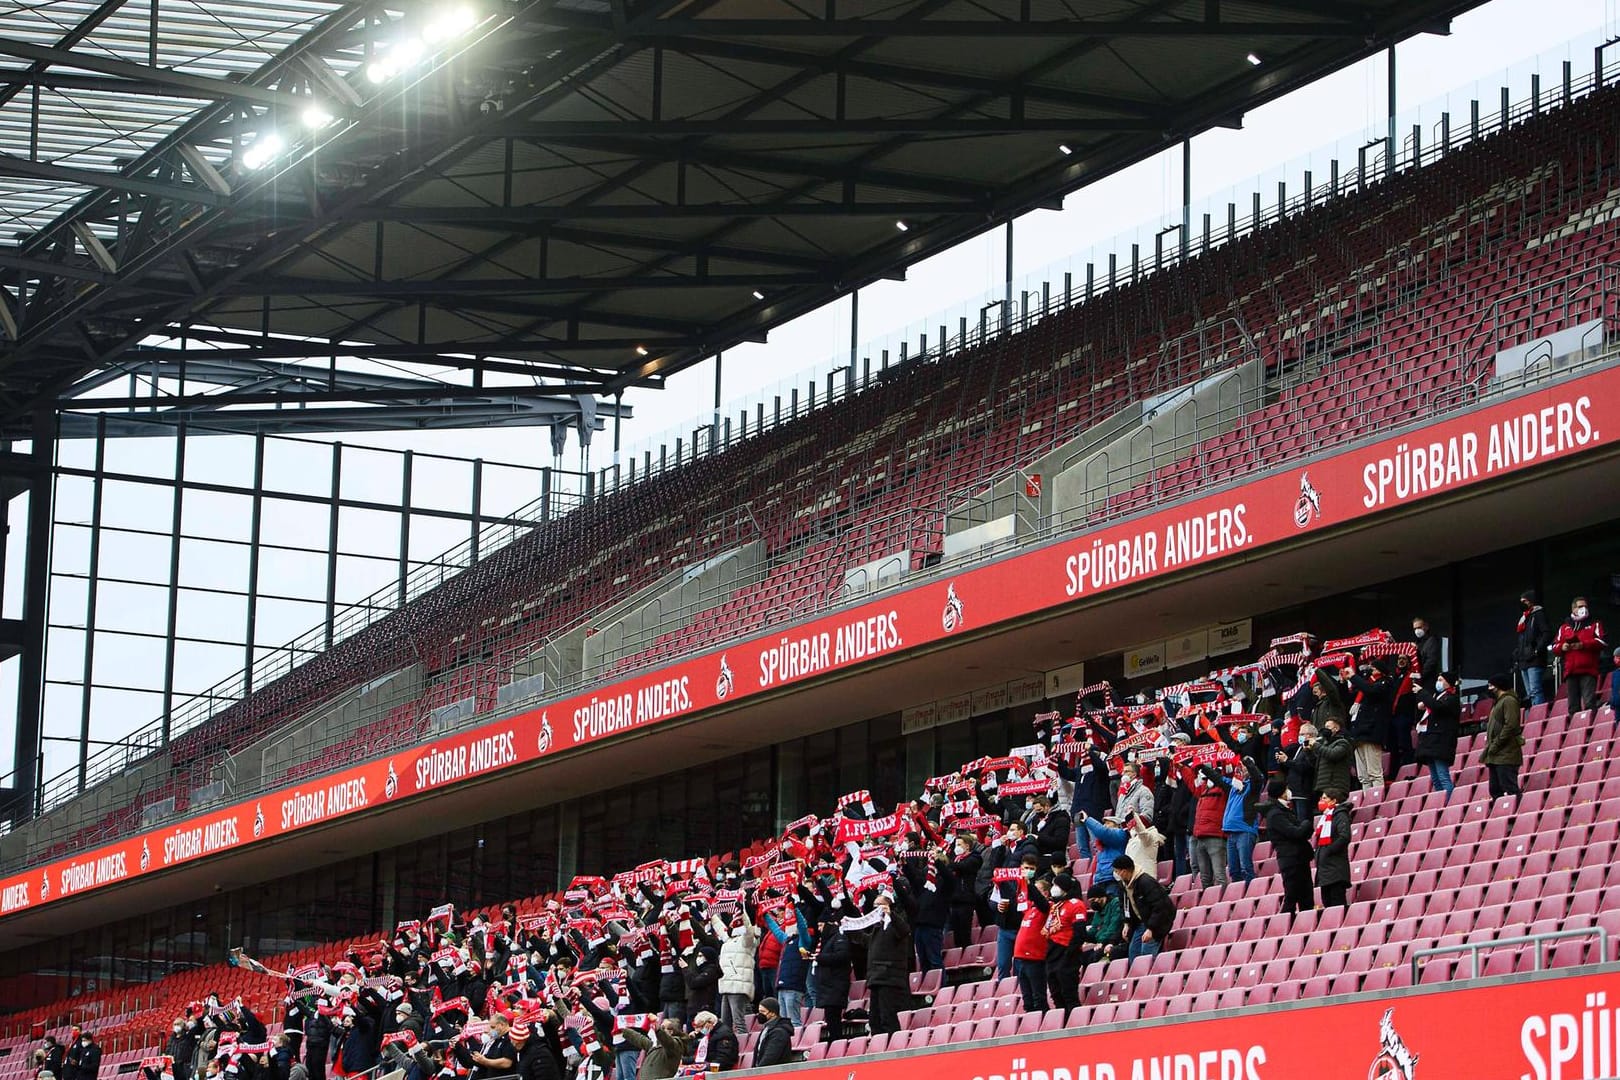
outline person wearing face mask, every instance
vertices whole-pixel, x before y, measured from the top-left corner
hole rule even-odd
[[[1266,800],[1256,807],[1266,822],[1267,837],[1272,847],[1283,888],[1282,912],[1289,915],[1313,909],[1314,903],[1312,880],[1312,821],[1299,819],[1292,807],[1295,802],[1285,781],[1278,777],[1269,782]]]
[[[1549,645],[1552,639],[1543,609],[1537,602],[1536,592],[1527,589],[1519,598],[1521,611],[1518,620],[1513,655],[1515,668],[1523,680],[1527,695],[1532,705],[1547,704],[1544,679]]]
[[[1048,992],[1054,1009],[1073,1010],[1079,1003],[1080,950],[1084,942],[1084,932],[1089,916],[1088,904],[1081,895],[1076,879],[1066,872],[1054,876],[1049,892],[1051,907],[1043,928],[1048,944],[1045,966]]]
[[[1357,777],[1363,791],[1380,791],[1385,783],[1383,757],[1386,745],[1391,742],[1392,722],[1396,684],[1377,664],[1363,662],[1349,679],[1349,685],[1356,694],[1350,710],[1348,732],[1353,744]]]
[[[730,1024],[739,1035],[745,1033],[754,987],[755,956],[759,943],[758,931],[742,911],[728,920],[717,913],[712,917],[712,926],[721,943],[719,958],[720,976],[718,985],[721,1020]]]
[[[176,1017],[171,1025],[171,1033],[165,1045],[164,1053],[173,1060],[172,1068],[174,1080],[191,1080],[193,1059],[197,1048],[197,1033],[185,1017]]]
[[[1320,725],[1320,738],[1312,743],[1315,754],[1314,796],[1319,796],[1329,788],[1347,791],[1352,787],[1351,763],[1353,756],[1353,748],[1346,734],[1343,719],[1331,717]]]
[[[1344,790],[1330,789],[1323,792],[1318,804],[1319,817],[1315,825],[1313,842],[1317,864],[1316,882],[1323,907],[1348,907],[1348,889],[1351,882],[1351,865],[1349,855],[1353,809]]]
[[[1129,961],[1158,955],[1169,937],[1173,924],[1175,908],[1169,893],[1147,867],[1139,871],[1128,857],[1123,856],[1114,863],[1113,874],[1122,885],[1124,898],[1124,925],[1122,931]]]
[[[1115,809],[1118,820],[1125,821],[1134,813],[1151,818],[1153,811],[1153,792],[1142,782],[1138,766],[1132,762],[1122,765]]]
[[[824,916],[818,935],[819,945],[812,976],[816,1007],[822,1009],[824,1022],[823,1039],[828,1042],[844,1037],[842,1015],[848,1004],[851,986],[851,950],[838,922],[836,912],[829,909]]]
[[[755,1048],[753,1068],[762,1068],[786,1063],[792,1054],[793,1026],[779,1013],[780,1005],[775,997],[766,997],[760,1001],[757,1012],[762,1028]]]
[[[75,1080],[97,1080],[102,1056],[102,1048],[95,1041],[91,1031],[80,1031],[76,1045],[69,1053],[68,1076]],[[73,1050],[77,1051],[75,1063]]]
[[[1419,671],[1417,677],[1419,686],[1431,686],[1441,672],[1442,648],[1440,637],[1434,634],[1428,620],[1421,616],[1415,616],[1412,621],[1413,639],[1417,647]]]
[[[972,927],[976,904],[976,882],[984,859],[970,834],[957,834],[951,849],[950,873],[954,881],[950,896],[950,924],[953,947],[964,948],[973,943]]]
[[[1226,846],[1225,857],[1229,880],[1247,882],[1254,878],[1253,849],[1258,837],[1257,810],[1257,779],[1247,759],[1241,759],[1230,776],[1209,766],[1200,767],[1200,771],[1211,784],[1225,792],[1221,826]]]
[[[1014,957],[1018,985],[1025,1012],[1044,1012],[1047,1007],[1047,970],[1048,940],[1044,931],[1052,903],[1049,896],[1049,883],[1044,880],[1027,880],[1027,903],[1015,938]]]
[[[1418,710],[1414,731],[1417,739],[1415,755],[1418,764],[1427,766],[1434,789],[1445,792],[1448,803],[1454,788],[1451,772],[1455,759],[1460,721],[1460,698],[1457,692],[1459,676],[1454,672],[1441,672],[1435,676],[1432,684],[1419,687],[1417,691]]]
[[[885,892],[876,899],[876,907],[883,913],[878,925],[856,932],[865,939],[867,958],[867,982],[869,994],[870,1027],[873,1034],[892,1033],[900,1029],[899,1012],[908,1006],[910,994],[907,970],[913,949],[911,930],[905,914]]]
[[[1513,690],[1511,677],[1505,673],[1492,676],[1486,687],[1495,700],[1487,721],[1482,763],[1487,766],[1490,797],[1496,799],[1508,795],[1519,796],[1518,771],[1522,767],[1524,741],[1522,733],[1520,702]]]
[[[1593,618],[1587,598],[1577,596],[1571,604],[1571,616],[1559,628],[1551,651],[1561,659],[1563,676],[1567,689],[1568,709],[1571,714],[1596,708],[1600,658],[1607,647],[1601,622]]]

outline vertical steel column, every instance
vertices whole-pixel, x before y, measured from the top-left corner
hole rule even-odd
[[[1387,125],[1386,164],[1385,173],[1386,177],[1392,175],[1395,169],[1395,158],[1397,150],[1396,136],[1397,78],[1396,46],[1392,40],[1387,55]]]
[[[248,579],[244,645],[244,696],[253,690],[257,609],[261,546],[265,451],[265,435],[259,431],[254,438],[253,481],[250,522]]]
[[[622,407],[623,389],[615,390],[615,409],[613,439],[613,463],[617,474],[620,463],[621,433],[622,421]]]
[[[1180,255],[1183,262],[1187,258],[1190,244],[1190,210],[1192,175],[1191,162],[1191,142],[1189,136],[1183,143],[1182,209],[1180,245]]]
[[[858,344],[859,316],[859,289],[851,291],[851,312],[849,354],[849,362],[853,371],[856,360]]]
[[[718,443],[720,424],[720,412],[722,392],[722,371],[723,353],[717,351],[715,358],[714,390],[711,435],[710,441],[711,451],[718,449]]]
[[[88,562],[85,623],[85,638],[81,684],[81,704],[78,789],[81,793],[87,785],[88,749],[90,740],[91,692],[94,674],[94,652],[96,628],[106,443],[106,415],[101,413],[97,418]]]
[[[39,808],[40,753],[40,717],[44,716],[45,692],[45,607],[50,596],[50,524],[55,486],[51,472],[58,440],[54,414],[47,407],[34,412],[34,435],[29,453],[28,538],[24,543],[23,582],[23,634],[16,678],[16,738],[13,761],[16,777],[16,820],[27,818]]]
[[[329,508],[328,559],[325,604],[325,644],[329,649],[334,643],[338,547],[339,543],[342,454],[342,442],[333,442],[332,447],[331,479]],[[296,664],[297,658],[292,657],[291,661]]]
[[[470,561],[475,564],[480,558],[480,544],[481,520],[483,459],[474,459],[473,464],[470,521]]]
[[[179,589],[178,580],[180,568],[184,499],[184,483],[186,448],[186,422],[182,420],[175,424],[175,458],[171,521],[171,544],[169,570],[161,726],[161,745],[167,745],[170,740],[174,690]]]
[[[399,606],[404,607],[408,600],[409,562],[414,452],[408,449],[404,453],[402,463],[400,526],[398,553]]]
[[[1004,294],[1002,312],[1002,331],[1009,330],[1012,322],[1011,308],[1013,279],[1014,245],[1013,220],[1010,216],[1007,221],[1005,241]]]

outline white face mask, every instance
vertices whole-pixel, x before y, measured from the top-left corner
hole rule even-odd
[[[1589,609],[1583,606],[1574,609],[1574,615],[1576,619],[1584,620],[1588,617]]]
[[[1060,887],[1054,885],[1051,889],[1051,894],[1053,898],[1061,899],[1064,898],[1065,894],[1064,890]]]
[[[1414,633],[1414,638],[1420,640],[1426,636],[1426,630],[1422,628],[1414,628],[1413,635]]]

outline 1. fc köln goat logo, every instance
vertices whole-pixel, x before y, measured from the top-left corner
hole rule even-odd
[[[538,752],[543,755],[550,749],[553,741],[553,732],[549,720],[548,713],[543,712],[541,726],[538,739]]]
[[[144,872],[149,868],[151,860],[151,852],[147,841],[143,840],[142,849],[139,864],[140,870]]]
[[[1369,1069],[1368,1080],[1414,1080],[1415,1068],[1418,1061],[1418,1055],[1411,1053],[1395,1030],[1392,1021],[1394,1009],[1389,1009],[1384,1013],[1380,1026],[1380,1051]]]
[[[954,591],[954,581],[947,585],[947,595],[942,617],[942,627],[945,633],[951,633],[961,625],[964,617],[964,610],[963,603]]]
[[[1302,473],[1300,480],[1300,493],[1294,507],[1294,524],[1301,529],[1305,528],[1313,519],[1321,517],[1321,496],[1309,480],[1308,474]]]
[[[265,820],[262,808],[262,803],[256,803],[255,814],[252,829],[253,836],[256,838],[262,836],[265,826]]]
[[[715,687],[715,695],[718,700],[725,700],[729,695],[734,687],[734,676],[727,662],[726,656],[723,654],[720,660],[720,668]]]
[[[393,765],[390,759],[384,790],[384,799],[392,799],[397,792],[399,787],[399,779]]]

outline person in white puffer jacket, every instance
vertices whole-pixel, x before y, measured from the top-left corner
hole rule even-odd
[[[747,1019],[753,1014],[754,971],[756,954],[759,943],[759,931],[747,919],[745,913],[739,913],[729,923],[719,915],[712,917],[712,926],[721,943],[719,958],[721,973],[718,984],[721,1023],[728,1024],[741,1037],[746,1034]]]

